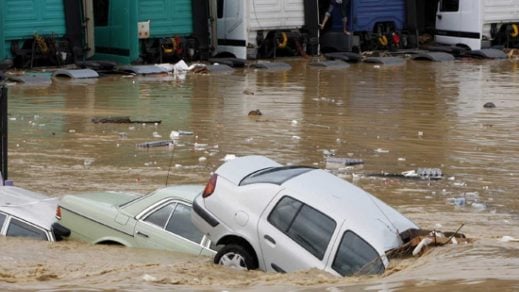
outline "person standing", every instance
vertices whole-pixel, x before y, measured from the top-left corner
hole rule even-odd
[[[347,35],[348,35],[352,34],[348,31],[347,26],[347,7],[350,1],[351,0],[330,0],[330,3],[328,8],[326,12],[325,11],[325,16],[322,23],[320,25],[320,29],[323,30],[327,22],[330,18],[334,9],[340,9],[342,17],[343,27],[343,32]]]

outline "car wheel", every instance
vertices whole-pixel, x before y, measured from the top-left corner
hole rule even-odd
[[[214,258],[214,264],[220,264],[224,266],[240,270],[251,270],[257,268],[253,257],[245,248],[239,245],[233,244],[229,244],[220,249],[217,253]]]

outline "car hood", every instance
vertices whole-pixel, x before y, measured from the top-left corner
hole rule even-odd
[[[282,165],[270,159],[263,156],[248,156],[236,158],[225,163],[217,169],[215,173],[223,177],[231,182],[237,186],[241,181],[244,178],[250,174],[266,168],[273,167],[278,167]]]

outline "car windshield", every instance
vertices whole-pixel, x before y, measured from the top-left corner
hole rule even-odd
[[[286,181],[302,174],[315,169],[310,167],[292,166],[284,166],[282,167],[274,167],[263,169],[248,175],[240,182],[240,186],[257,183],[269,183],[276,184],[280,185]]]
[[[385,267],[380,257],[374,248],[358,235],[351,231],[346,231],[343,236],[335,258],[333,262],[332,267],[336,272],[343,276],[348,276],[364,274],[378,274],[383,272]]]

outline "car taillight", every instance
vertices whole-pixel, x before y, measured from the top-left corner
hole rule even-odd
[[[55,215],[56,219],[61,220],[62,217],[61,212],[61,208],[59,205],[56,209],[56,213]]]
[[[217,179],[217,175],[215,174],[213,174],[209,180],[203,191],[202,196],[204,198],[206,198],[212,194],[213,194],[214,190],[215,190]]]

